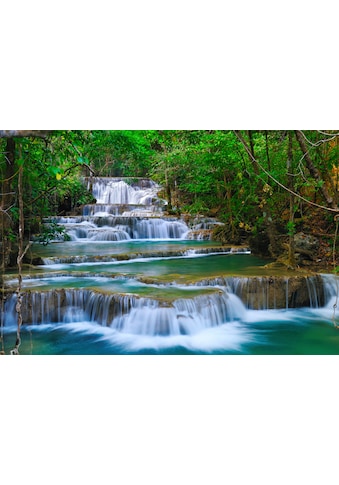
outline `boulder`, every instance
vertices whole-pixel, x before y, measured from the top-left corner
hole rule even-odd
[[[307,234],[302,233],[304,232],[298,232],[294,237],[295,251],[302,250],[309,252],[312,252],[317,250],[319,247],[319,240],[315,237],[311,235]]]

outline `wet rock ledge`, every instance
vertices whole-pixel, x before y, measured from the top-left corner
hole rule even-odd
[[[325,291],[323,279],[320,275],[294,276],[274,276],[236,277],[222,277],[201,281],[200,284],[206,284],[228,286],[232,292],[238,296],[247,308],[256,310],[275,309],[313,307],[322,307],[325,303]]]

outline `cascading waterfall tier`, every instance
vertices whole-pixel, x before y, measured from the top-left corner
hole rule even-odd
[[[64,226],[71,240],[106,241],[120,241],[132,239],[185,239],[189,231],[187,224],[182,220],[172,217],[163,217],[162,208],[167,203],[156,195],[161,187],[150,179],[129,179],[127,184],[125,179],[105,177],[101,178],[94,178],[86,178],[87,188],[92,191],[93,196],[96,200],[96,204],[84,205],[82,216],[58,217],[53,218],[54,222]]]
[[[201,289],[202,294],[185,298],[180,297],[172,300],[150,298],[134,294],[109,293],[88,289],[59,289],[39,291],[24,291],[22,298],[22,314],[24,323],[36,325],[44,323],[73,322],[90,321],[123,333],[153,336],[178,335],[191,335],[213,327],[222,325],[228,322],[246,320],[246,312],[253,309],[260,310],[303,307],[319,308],[324,305],[332,305],[337,293],[338,279],[333,276],[321,276],[281,278],[254,278],[222,277],[202,281],[186,288]],[[17,299],[16,293],[8,293],[5,303],[6,326],[16,326],[15,306]],[[26,286],[34,283],[34,278],[23,282]],[[171,283],[164,287],[171,288]],[[214,286],[216,291],[211,291]]]
[[[146,205],[162,205],[166,202],[158,198],[157,194],[161,187],[149,179],[126,179],[106,177],[100,178],[94,177],[92,178],[86,178],[87,188],[92,191],[93,196],[96,200],[97,204],[114,204],[123,205],[127,204]]]
[[[173,239],[210,240],[213,228],[221,223],[213,218],[196,218],[190,229],[184,220],[174,217],[164,216],[163,209],[167,205],[166,201],[158,197],[158,193],[161,187],[152,180],[143,178],[127,179],[108,177],[88,177],[83,180],[96,200],[96,204],[88,204],[83,206],[81,216],[53,217],[52,221],[65,227],[67,233],[71,240],[76,241],[81,240],[94,241],[122,241],[132,239]]]
[[[41,324],[89,321],[105,326],[109,326],[113,330],[126,334],[157,336],[193,335],[205,329],[221,325],[225,323],[240,319],[244,316],[245,308],[238,297],[221,289],[213,293],[190,298],[180,298],[171,302],[125,294],[104,294],[96,291],[79,289],[24,292],[22,300],[22,313],[25,324]],[[17,297],[15,293],[8,296],[5,305],[5,326],[16,326],[15,308]]]
[[[117,216],[121,215],[125,217],[130,215],[134,215],[136,217],[158,217],[162,216],[162,211],[160,207],[154,205],[132,204],[98,204],[87,204],[83,206],[82,211],[83,216],[91,216],[95,215],[99,217],[100,216],[112,215]]]
[[[335,277],[324,279],[323,275],[313,275],[311,276],[301,276],[289,277],[285,276],[245,277],[221,277],[203,280],[198,283],[203,286],[211,285],[212,286],[218,285],[226,287],[231,292],[238,296],[247,308],[256,310],[300,308],[303,307],[318,308],[323,306],[327,301],[331,299],[329,295],[334,292],[335,282]]]
[[[189,229],[186,224],[173,218],[151,218],[123,216],[113,216],[105,214],[100,217],[96,215],[84,218],[84,216],[77,217],[62,217],[54,219],[57,223],[63,225],[72,240],[105,241],[119,241],[133,239],[181,239],[185,237]]]

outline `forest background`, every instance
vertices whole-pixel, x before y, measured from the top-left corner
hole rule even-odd
[[[62,227],[55,224],[46,225],[42,223],[47,216],[72,214],[83,204],[92,202],[92,196],[82,180],[85,176],[134,178],[139,177],[152,178],[163,187],[161,195],[167,202],[167,213],[188,219],[198,215],[213,217],[224,223],[214,230],[212,238],[226,244],[248,244],[254,253],[278,260],[291,269],[307,265],[312,268],[332,270],[336,268],[335,246],[337,229],[339,169],[339,133],[334,130],[111,130],[7,130],[0,132],[0,153],[1,201],[0,226],[3,269],[15,265],[21,248],[20,259],[24,258],[24,247],[32,238],[44,243],[64,235]],[[295,247],[300,238],[310,237],[309,246]]]

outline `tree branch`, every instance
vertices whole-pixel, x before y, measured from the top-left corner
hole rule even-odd
[[[304,137],[302,132],[296,129],[295,133],[300,147],[302,151],[309,171],[312,177],[318,182],[323,182],[322,178],[318,170],[313,163],[304,140]],[[328,192],[325,184],[324,183],[319,187],[329,207],[338,210],[338,208],[333,199]]]
[[[264,173],[279,186],[288,192],[294,195],[308,204],[328,211],[337,213],[337,215],[339,211],[338,207],[334,208],[320,205],[309,200],[297,193],[290,189],[280,182],[274,177],[259,163],[257,159],[254,158],[249,149],[246,143],[241,136],[238,135],[238,131],[234,130],[234,132],[237,137],[244,147],[247,152],[251,158],[253,162],[255,162]]]

